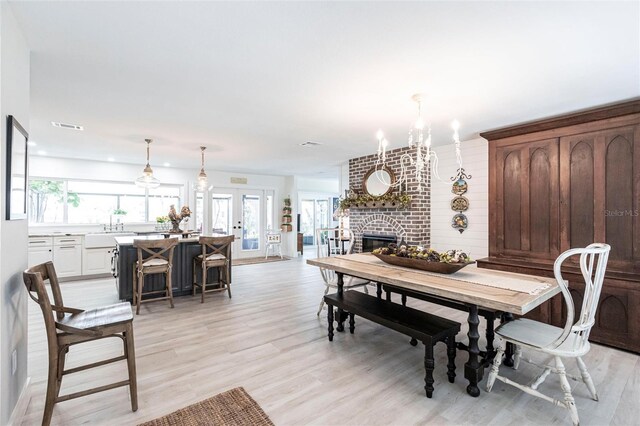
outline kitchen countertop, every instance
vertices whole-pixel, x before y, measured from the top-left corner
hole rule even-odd
[[[63,232],[55,232],[51,233],[39,233],[29,234],[29,237],[41,237],[39,238],[45,237],[66,236],[83,236],[87,234],[88,233],[74,232],[67,233]]]
[[[164,239],[163,235],[141,235],[137,236],[129,236],[115,237],[116,244],[121,246],[132,245],[134,240],[155,240]],[[198,242],[199,235],[187,238],[183,238],[179,235],[174,236],[169,237],[171,238],[179,239],[179,243],[194,242]],[[228,235],[222,234],[213,234],[207,236],[223,237]]]

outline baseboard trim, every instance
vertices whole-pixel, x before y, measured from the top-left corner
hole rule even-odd
[[[26,380],[17,402],[9,419],[8,426],[20,425],[26,413],[27,408],[30,401],[31,394],[30,383],[30,377],[27,377],[27,380]]]

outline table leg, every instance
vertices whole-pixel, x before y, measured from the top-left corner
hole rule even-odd
[[[328,305],[327,315],[328,325],[328,335],[329,341],[333,341],[334,332],[333,334],[334,327],[333,329],[334,313],[334,309],[333,305]]]
[[[503,362],[504,366],[513,367],[514,365],[513,354],[514,356],[514,348],[513,343],[507,342],[505,350],[505,354]],[[501,315],[501,323],[512,321],[514,319],[511,313],[506,312]]]
[[[479,337],[478,327],[479,323],[478,308],[475,304],[469,307],[468,321],[469,327],[468,335],[469,343],[468,351],[469,355],[467,363],[465,363],[465,378],[469,381],[469,385],[467,387],[467,393],[476,398],[480,393],[477,383],[483,379],[483,367],[479,362],[478,357],[480,353],[478,343]]]
[[[344,324],[345,316],[344,312],[342,308],[338,308],[337,317],[336,319],[338,323],[336,329],[339,333],[344,331]],[[339,296],[343,296],[344,292],[344,273],[336,273],[337,277],[337,281],[338,293]]]
[[[349,329],[351,334],[354,334],[355,326],[355,316],[353,313],[349,313]]]
[[[381,299],[382,295],[382,284],[379,282],[377,282],[376,285],[377,286],[376,295],[378,299]]]

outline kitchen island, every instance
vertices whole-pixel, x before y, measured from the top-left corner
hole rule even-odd
[[[202,247],[198,242],[198,236],[187,238],[172,237],[178,239],[179,243],[174,250],[172,272],[172,288],[174,296],[191,295],[193,282],[193,258],[202,253]],[[133,280],[134,266],[137,259],[137,249],[133,247],[133,240],[144,240],[163,239],[157,235],[147,236],[130,236],[116,237],[116,250],[114,262],[117,267],[115,274],[119,300],[132,301],[133,291]],[[145,291],[159,291],[165,288],[164,276],[159,274],[145,276]],[[218,269],[209,269],[207,275],[207,283],[215,283],[218,279]],[[221,237],[226,235],[214,234]],[[200,275],[196,279],[201,280]],[[229,278],[231,281],[231,270]]]

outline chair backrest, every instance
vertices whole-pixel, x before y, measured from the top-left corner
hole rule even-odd
[[[562,292],[566,307],[567,317],[563,332],[556,340],[549,345],[550,348],[555,348],[561,345],[570,335],[575,334],[573,350],[578,351],[587,344],[590,332],[595,322],[595,315],[604,279],[610,248],[609,244],[595,243],[585,248],[578,248],[567,250],[558,257],[554,264],[554,274],[557,282]],[[561,266],[569,257],[580,255],[579,263],[585,286],[582,306],[577,320],[574,315],[575,308],[573,300],[567,285],[562,276]]]
[[[267,244],[272,244],[272,245],[281,243],[281,231],[268,231],[266,234],[266,240]]]
[[[178,243],[178,238],[169,238],[167,239],[155,239],[151,240],[137,239],[133,240],[133,245],[137,250],[139,268],[142,268],[143,263],[152,259],[159,259],[168,261],[169,265],[172,265],[173,254],[174,250]]]
[[[320,228],[316,230],[316,246],[318,258],[340,255],[344,246],[346,255],[353,253],[355,237],[352,232],[346,228]],[[335,271],[323,268],[319,268],[324,281],[327,283],[331,283],[335,281]]]
[[[63,303],[58,280],[53,263],[50,261],[31,267],[23,272],[23,280],[29,295],[40,307],[43,315],[47,337],[50,356],[57,348],[57,342],[56,319],[54,316],[54,307],[63,307]],[[54,299],[54,304],[52,307],[44,281],[49,280],[50,285]],[[56,313],[57,319],[62,319],[65,313],[59,310]]]
[[[203,236],[199,237],[199,243],[202,247],[202,254],[204,259],[213,254],[222,254],[225,258],[230,259],[231,255],[231,245],[235,238],[232,234],[228,236],[220,237],[209,237]]]

